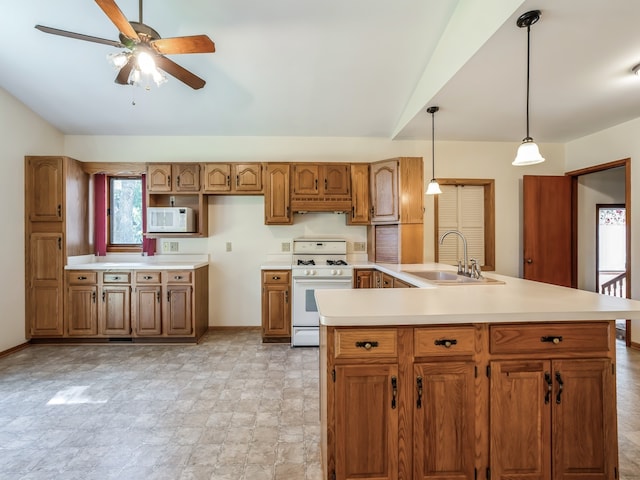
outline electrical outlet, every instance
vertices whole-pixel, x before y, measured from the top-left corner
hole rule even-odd
[[[365,251],[366,246],[365,243],[366,242],[354,242],[353,245],[354,251],[358,252],[362,252]]]
[[[232,250],[232,242],[226,242],[226,252],[231,252]]]
[[[169,253],[170,251],[170,242],[168,241],[162,241],[161,245],[161,249],[162,253]]]
[[[168,242],[170,246],[169,248],[170,252],[172,252],[174,253],[179,251],[179,242],[175,241],[171,241],[173,242]]]
[[[290,243],[288,242],[282,242],[281,245],[281,252],[289,252],[290,250]]]
[[[170,196],[169,199],[170,206],[175,206],[175,196]]]

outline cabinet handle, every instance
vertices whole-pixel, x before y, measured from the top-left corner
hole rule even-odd
[[[180,280],[184,277],[177,275],[175,277],[174,275],[174,280]]]
[[[453,345],[457,345],[457,340],[455,339],[442,339],[440,340],[435,340],[434,343],[437,346],[444,346],[445,348],[449,348]]]
[[[78,275],[77,280],[85,280],[88,278],[85,276],[79,276]]]
[[[102,300],[104,304],[105,301],[105,293],[103,290],[102,295]]]
[[[57,216],[60,217],[61,217],[61,204],[58,204],[57,207]]]
[[[552,392],[553,387],[552,384],[552,380],[551,375],[549,372],[545,372],[544,376],[547,383],[547,391],[545,395],[545,404],[548,404],[550,400]]]
[[[167,177],[167,186],[170,187],[171,183],[171,177],[169,174]]]
[[[285,290],[285,303],[289,304],[289,290]]]
[[[96,292],[94,292],[96,291],[92,292],[92,300],[94,304],[96,301]]]
[[[391,379],[392,395],[391,408],[394,409],[396,408],[396,404],[397,392],[398,388],[397,387],[397,378],[394,376],[392,376]]]
[[[170,302],[170,292],[167,292],[167,301]]]
[[[279,280],[282,278],[279,276],[274,276],[273,275],[272,280]]]
[[[357,348],[364,348],[365,350],[369,350],[372,348],[378,347],[379,346],[379,342],[375,341],[359,341],[354,343]]]
[[[420,409],[422,406],[423,383],[423,381],[422,376],[418,376],[416,380],[417,388],[417,397],[416,408]]]
[[[143,276],[143,279],[146,280],[151,280],[152,278],[152,276]]]
[[[556,372],[555,374],[556,380],[558,384],[558,391],[556,397],[556,404],[560,404],[561,402],[561,397],[563,390],[563,386],[564,386],[562,378],[560,372]]]
[[[118,276],[114,276],[113,279],[115,281],[119,280],[121,278]]]
[[[373,205],[370,209],[371,216],[375,215],[374,214],[374,209]]]
[[[230,186],[230,177],[228,174],[226,177],[226,182],[227,186]]]
[[[157,302],[160,303],[161,299],[161,296],[160,291],[157,291],[157,295],[156,293],[157,298]]]
[[[563,341],[563,337],[561,336],[544,336],[542,337],[541,338],[541,342],[550,343],[552,343],[556,345]]]
[[[315,190],[317,191],[318,189],[318,181],[316,178],[314,181]]]
[[[326,178],[324,180],[324,187],[326,191],[328,187],[328,182]]]
[[[57,240],[58,245],[58,249],[61,250],[62,250],[62,238],[60,237],[59,236]]]
[[[236,175],[236,187],[239,187],[239,175]]]

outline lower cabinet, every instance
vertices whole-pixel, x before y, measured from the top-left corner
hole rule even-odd
[[[263,342],[290,342],[291,338],[291,288],[290,271],[284,270],[262,270],[262,336]]]
[[[415,286],[389,274],[377,270],[375,269],[366,268],[362,269],[354,269],[354,281],[353,288],[414,288]]]
[[[321,327],[321,349],[320,356],[321,446],[325,480],[377,479],[452,480],[496,479],[551,480],[618,479],[617,452],[614,321],[561,323],[448,325],[385,327]]]

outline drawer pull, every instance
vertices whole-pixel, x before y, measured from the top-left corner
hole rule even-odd
[[[274,276],[273,275],[272,280],[279,280],[282,278],[279,276]]]
[[[85,276],[79,276],[78,275],[77,280],[85,280],[88,278]]]
[[[115,281],[120,280],[120,277],[118,276],[114,276],[113,279]]]
[[[184,277],[182,276],[176,275],[175,277],[174,275],[174,280],[180,280]]]
[[[547,391],[545,395],[545,404],[548,404],[550,400],[553,388],[551,375],[549,372],[545,372],[544,376],[547,384]]]
[[[437,346],[444,346],[445,348],[449,348],[453,345],[457,345],[457,340],[455,339],[442,339],[440,340],[435,340],[434,343]]]
[[[379,342],[375,341],[359,341],[354,343],[357,348],[364,348],[365,350],[369,350],[372,348],[378,347],[379,346]]]
[[[555,374],[556,380],[558,384],[558,390],[556,398],[556,404],[560,404],[561,402],[561,397],[563,390],[564,385],[563,382],[560,372],[556,372]]]
[[[416,408],[420,409],[422,406],[423,383],[423,378],[419,375],[416,380],[417,391],[417,395]]]
[[[398,388],[397,385],[397,378],[394,376],[392,376],[391,379],[392,395],[391,408],[394,409],[396,408],[396,401]]]
[[[544,336],[542,337],[541,338],[541,342],[550,343],[552,343],[556,345],[563,341],[563,337],[561,336]]]
[[[142,279],[146,280],[150,280],[154,277],[147,275],[146,275],[142,277],[144,278]]]

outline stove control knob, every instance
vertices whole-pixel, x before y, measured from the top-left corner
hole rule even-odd
[[[306,276],[310,275],[310,271],[306,269],[304,271],[304,275]]]

